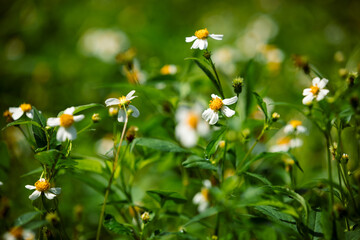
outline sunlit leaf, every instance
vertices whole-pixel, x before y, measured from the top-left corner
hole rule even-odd
[[[167,152],[188,152],[187,150],[182,148],[176,144],[168,141],[158,139],[150,138],[138,138],[134,140],[132,144],[131,151],[134,147],[135,146],[141,146],[157,150]]]
[[[133,234],[133,230],[129,227],[125,226],[125,225],[118,222],[115,219],[112,215],[106,213],[103,224],[106,229],[111,232],[118,234],[127,235],[128,239],[133,239],[132,234]]]
[[[33,212],[29,212],[22,215],[15,220],[15,226],[21,226],[29,222],[41,214],[41,212],[35,211]]]
[[[217,171],[217,167],[216,167],[210,163],[210,161],[200,157],[194,155],[192,156],[191,156],[181,164],[186,168],[197,168],[210,170]]]

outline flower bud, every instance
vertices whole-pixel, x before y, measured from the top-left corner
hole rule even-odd
[[[93,122],[94,123],[98,123],[101,119],[99,114],[98,113],[94,113],[91,118]]]
[[[234,90],[234,91],[237,95],[241,93],[242,92],[243,82],[244,84],[244,79],[240,77],[235,78],[232,82],[232,86]]]
[[[275,111],[272,115],[272,119],[270,119],[274,122],[275,122],[280,118],[280,114],[279,114],[276,112]]]
[[[211,52],[207,51],[205,51],[203,55],[208,61],[211,57]]]
[[[343,153],[342,157],[341,155],[341,161],[340,159],[341,163],[347,164],[349,159],[349,158],[348,154]]]
[[[342,53],[344,52],[338,51],[334,54],[334,59],[335,61],[340,63],[343,62],[344,62],[345,58],[344,54]]]
[[[135,139],[136,135],[136,134],[138,131],[138,127],[134,126],[132,126],[127,130],[126,135],[126,139],[128,142],[129,143],[130,143]]]
[[[115,107],[110,107],[109,110],[109,116],[113,117],[116,116],[117,116],[119,109],[116,105]]]
[[[50,212],[46,214],[45,218],[51,225],[55,227],[59,225],[60,221],[60,220],[56,212]]]
[[[349,87],[352,87],[354,84],[356,77],[357,79],[357,73],[355,72],[351,72],[353,73],[349,73],[347,78],[346,80]]]
[[[4,111],[3,116],[6,120],[7,123],[13,122],[14,121],[12,117],[12,114],[9,110],[5,110],[7,111]]]
[[[301,68],[304,72],[305,74],[309,74],[310,72],[310,67],[308,61],[308,60],[305,56],[297,55],[293,55],[292,58],[294,62],[294,64],[296,67]]]
[[[142,221],[145,223],[146,223],[150,220],[150,216],[149,212],[144,212],[141,216]]]
[[[340,68],[338,72],[339,76],[342,78],[346,78],[348,74],[348,70],[344,68]]]
[[[223,140],[219,142],[219,148],[224,148],[225,146],[225,141]]]

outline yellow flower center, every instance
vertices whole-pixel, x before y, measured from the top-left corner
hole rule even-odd
[[[67,128],[71,126],[72,126],[73,122],[74,124],[74,119],[72,115],[68,114],[62,114],[60,117],[60,126]]]
[[[132,101],[127,100],[126,97],[127,96],[123,96],[119,98],[120,102],[119,104],[120,108],[124,106],[127,107],[130,103]]]
[[[23,233],[23,229],[20,227],[15,227],[11,228],[9,232],[10,232],[11,235],[17,239],[22,239]]]
[[[198,128],[197,127],[198,121],[199,120],[198,116],[192,113],[190,113],[187,120],[188,125],[190,126],[194,129]]]
[[[294,128],[295,128],[303,124],[302,123],[302,122],[298,120],[292,120],[288,123]]]
[[[27,112],[31,110],[32,108],[32,106],[30,104],[24,103],[20,105],[20,109],[21,108],[23,112]]]
[[[291,139],[290,137],[282,137],[284,138],[280,138],[277,142],[278,145],[285,145],[290,143]]]
[[[209,195],[209,189],[205,188],[202,188],[201,193],[205,200],[208,201],[209,201],[210,197],[209,199],[210,196]]]
[[[35,184],[36,190],[43,192],[48,190],[49,188],[50,190],[50,183],[46,180],[42,181],[38,180]]]
[[[311,86],[310,89],[311,89],[310,92],[314,94],[312,95],[317,95],[319,93],[320,89],[316,84],[315,86]]]
[[[208,37],[209,33],[206,27],[205,29],[201,29],[195,32],[195,36],[199,39],[206,39]]]
[[[167,65],[163,66],[160,70],[161,74],[163,75],[167,75],[171,74],[170,69],[171,66],[170,65]]]
[[[216,111],[220,110],[223,105],[223,101],[219,98],[215,97],[217,98],[212,98],[214,99],[210,100],[209,108],[215,111]]]

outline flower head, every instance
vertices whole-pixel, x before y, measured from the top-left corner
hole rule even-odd
[[[191,49],[195,49],[199,48],[201,50],[207,49],[208,44],[207,39],[209,37],[210,37],[216,40],[222,40],[223,36],[224,35],[216,34],[209,34],[209,33],[206,27],[205,29],[201,29],[196,31],[194,35],[196,36],[186,37],[186,42],[193,42],[194,40],[193,46],[192,44]]]
[[[199,205],[198,207],[198,211],[201,212],[205,211],[206,209],[207,208],[208,208],[210,200],[210,193],[209,191],[212,186],[210,180],[204,180],[203,182],[203,186],[201,190],[201,192],[199,192],[195,195],[193,199],[193,203]]]
[[[58,141],[63,142],[67,140],[72,140],[76,139],[77,135],[76,128],[72,125],[76,122],[80,121],[84,119],[84,115],[81,115],[73,116],[74,110],[75,112],[75,107],[70,107],[65,110],[63,114],[59,115],[61,116],[57,118],[49,118],[47,121],[47,125],[51,127],[53,127],[60,126],[60,127],[57,132],[57,136],[56,136]]]
[[[110,98],[105,101],[106,106],[117,106],[119,107],[118,114],[118,121],[120,122],[124,122],[126,117],[126,110],[128,109],[132,110],[132,111],[131,115],[134,117],[138,117],[140,114],[138,109],[134,106],[130,104],[132,99],[136,98],[138,96],[133,96],[133,95],[135,92],[135,90],[131,90],[126,96],[123,96],[119,98]]]
[[[288,136],[284,137],[283,137],[277,140],[276,145],[272,146],[269,150],[271,151],[269,152],[280,152],[284,151],[285,152],[293,148],[300,147],[303,143],[304,142],[300,139],[296,138],[292,138]]]
[[[9,123],[13,121],[14,121],[12,117],[12,114],[9,110],[5,110],[3,114],[4,119],[5,118],[7,123]]]
[[[34,114],[34,110],[33,110],[31,105],[27,103],[23,103],[18,107],[10,107],[9,110],[10,114],[11,112],[11,116],[13,120],[17,120],[25,113],[28,118],[33,119]]]
[[[321,101],[329,92],[329,90],[324,88],[328,82],[328,80],[324,78],[320,80],[321,79],[317,77],[312,80],[312,86],[303,90],[303,95],[305,96],[302,101],[304,105],[312,104],[310,103],[314,100],[312,99],[316,99],[316,101]]]
[[[175,65],[171,64],[169,65],[165,65],[160,69],[160,73],[163,75],[173,75],[177,73],[177,67]]]
[[[219,118],[219,113],[218,115],[219,110],[227,117],[232,117],[235,113],[236,112],[225,105],[230,105],[236,103],[238,98],[237,96],[230,98],[222,100],[218,95],[213,94],[211,95],[212,99],[209,104],[209,108],[203,112],[202,117],[205,120],[209,122],[209,124],[213,125],[217,122]]]
[[[44,193],[45,197],[50,200],[54,198],[57,195],[61,193],[61,188],[50,188],[50,184],[49,181],[43,178],[41,178],[33,185],[35,186],[29,185],[27,185],[24,187],[30,190],[35,190],[29,197],[29,199],[34,200],[38,198],[41,194],[42,193]]]
[[[308,130],[302,125],[302,122],[298,120],[292,120],[284,127],[284,131],[286,134],[297,133],[304,133]]]
[[[31,230],[25,229],[19,226],[16,226],[12,228],[7,232],[3,235],[3,239],[6,240],[33,240],[35,239],[35,235]]]

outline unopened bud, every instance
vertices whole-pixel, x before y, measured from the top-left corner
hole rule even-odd
[[[109,110],[109,116],[113,117],[116,116],[117,116],[119,109],[118,107],[110,107]]]
[[[150,220],[150,216],[149,212],[144,212],[141,216],[142,221],[145,223],[146,223]]]
[[[55,227],[59,225],[60,221],[60,220],[56,212],[50,212],[48,213],[47,213],[45,218],[51,225]]]
[[[244,138],[248,138],[249,137],[251,132],[249,128],[244,128],[246,129],[242,130],[242,134]]]
[[[275,122],[280,118],[280,114],[279,114],[276,112],[275,111],[272,115],[272,121]]]
[[[208,61],[211,57],[211,52],[207,51],[205,51],[203,55]]]
[[[232,82],[232,86],[234,91],[237,95],[241,93],[242,92],[243,82],[244,84],[244,79],[240,77],[235,78]]]
[[[128,142],[129,143],[130,143],[135,139],[136,135],[136,134],[138,131],[138,127],[134,126],[132,126],[127,130],[126,135],[126,139]]]
[[[310,72],[310,67],[308,61],[308,59],[304,56],[298,55],[294,55],[292,56],[294,63],[294,65],[299,68],[301,68],[304,72],[305,74],[309,74]]]
[[[219,148],[224,148],[225,146],[225,141],[223,140],[219,142]]]
[[[4,111],[3,116],[6,120],[7,123],[13,122],[14,121],[12,117],[12,114],[9,110],[5,110],[7,111]]]
[[[94,123],[98,123],[101,119],[99,114],[98,113],[94,113],[91,118],[93,122]]]
[[[349,158],[348,154],[343,153],[343,155],[341,157],[341,162],[345,164],[347,164],[349,159]]]
[[[338,72],[339,76],[342,78],[346,78],[348,74],[348,70],[344,68],[340,68]]]
[[[355,72],[351,72],[353,73],[349,73],[347,78],[346,80],[349,87],[352,87],[354,85],[355,79],[356,79],[358,74]]]
[[[214,235],[211,237],[211,240],[218,240],[218,236]]]

